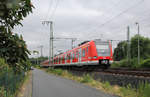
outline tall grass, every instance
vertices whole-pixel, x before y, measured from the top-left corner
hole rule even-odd
[[[89,74],[87,74],[83,75],[82,79],[83,78],[80,82],[83,83],[91,83],[93,79]]]
[[[139,96],[140,97],[150,97],[150,84],[149,84],[146,82],[145,84],[143,83],[140,84],[137,90],[137,92]]]

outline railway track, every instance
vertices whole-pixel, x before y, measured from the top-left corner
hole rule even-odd
[[[86,72],[90,72],[91,74],[91,72],[98,73],[106,73],[104,74],[108,73],[106,74],[120,75],[137,76],[135,77],[149,77],[150,79],[150,69],[145,69],[147,68],[143,69],[136,69],[122,68],[111,68],[105,69],[99,68],[95,68],[91,67],[93,68],[89,67],[91,68],[87,67],[89,68],[85,67],[81,68],[82,67],[73,67],[68,69],[72,71]]]
[[[140,70],[136,69],[125,69],[119,68],[121,69],[117,68],[118,69],[114,68],[111,68],[109,69],[101,71],[103,70],[96,70],[93,72],[101,72],[113,74],[127,75],[131,76],[144,77],[150,77],[150,70],[146,69],[144,71],[144,69],[142,70],[138,69]]]

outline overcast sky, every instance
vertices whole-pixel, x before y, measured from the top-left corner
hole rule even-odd
[[[129,25],[131,29],[130,30],[131,36],[133,36],[138,33],[137,32],[137,27],[134,23],[138,22],[140,26],[140,33],[142,36],[149,37],[150,39],[150,0],[32,0],[32,2],[35,7],[35,9],[33,9],[33,13],[29,15],[22,21],[23,27],[19,26],[17,26],[14,30],[14,32],[21,34],[22,34],[28,46],[29,50],[34,51],[32,50],[36,50],[40,51],[39,45],[43,45],[44,46],[43,50],[43,54],[44,56],[48,56],[49,48],[49,35],[50,29],[48,25],[42,25],[42,21],[47,20],[52,20],[54,23],[54,29],[53,27],[54,33],[54,37],[73,38],[77,38],[78,40],[73,44],[76,45],[80,42],[86,40],[100,39],[107,40],[126,40],[127,34],[127,26]],[[62,40],[64,39],[60,40],[54,41],[55,53],[59,50],[65,51],[71,48],[71,40]],[[113,42],[114,47],[115,46],[117,42]]]

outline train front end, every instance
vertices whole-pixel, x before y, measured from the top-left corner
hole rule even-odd
[[[106,41],[96,40],[94,41],[95,45],[97,54],[98,55],[94,57],[97,57],[98,60],[100,65],[105,65],[103,66],[109,67],[110,65],[113,61],[112,46],[110,41]]]

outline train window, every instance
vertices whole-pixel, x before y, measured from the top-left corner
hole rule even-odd
[[[67,55],[65,55],[65,60],[67,60]]]
[[[88,56],[88,47],[86,48],[87,52],[86,50]]]
[[[70,60],[70,54],[67,55],[67,60]]]
[[[63,56],[62,60],[64,61],[65,60],[65,56]]]
[[[85,57],[85,49],[83,49],[82,53],[82,57]]]
[[[67,60],[67,55],[65,55],[65,60]]]
[[[75,52],[73,52],[73,59],[75,59],[76,55],[75,57]]]
[[[70,54],[70,59],[74,58],[73,57],[73,53]]]
[[[69,61],[71,58],[71,54],[69,54],[68,57]]]
[[[73,53],[70,54],[70,59],[74,58],[73,57]]]
[[[63,61],[63,55],[61,58],[61,62],[60,63],[64,62]]]
[[[76,58],[78,58],[78,51],[76,51]]]

